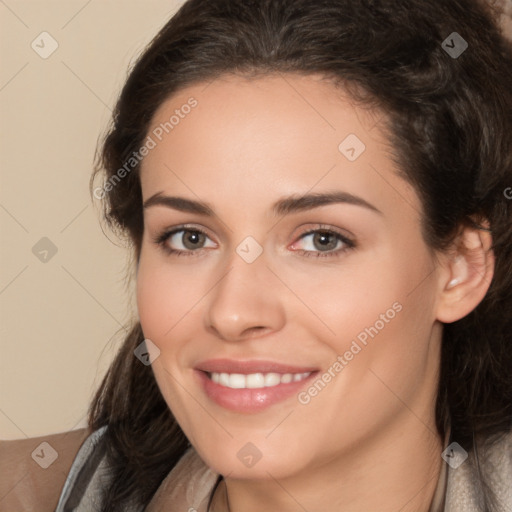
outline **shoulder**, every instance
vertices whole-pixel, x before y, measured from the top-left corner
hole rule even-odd
[[[55,512],[64,512],[70,510],[77,512],[90,512],[102,510],[103,504],[103,492],[111,483],[112,476],[109,470],[106,453],[107,427],[105,426],[92,433],[82,445],[74,460],[63,489]],[[164,510],[189,510],[192,503],[197,512],[202,512],[206,510],[208,500],[219,475],[209,469],[193,448],[189,448],[163,481],[149,504],[144,510],[148,512]],[[138,506],[132,505],[124,508],[124,512],[140,512]]]
[[[68,474],[57,505],[55,512],[61,512],[68,510],[92,512],[101,508],[102,493],[109,482],[110,478],[106,460],[106,439],[107,425],[90,434],[85,440],[78,451]]]
[[[460,459],[461,462],[450,467],[448,473],[448,485],[446,497],[446,512],[478,512],[486,509],[485,496],[491,496],[492,500],[496,502],[499,511],[507,512],[512,510],[512,431],[495,438],[490,438],[479,442],[476,449],[471,450],[466,459]]]
[[[494,443],[490,443],[488,447],[483,447],[479,456],[479,462],[485,477],[498,503],[503,504],[505,508],[502,510],[512,511],[512,430],[503,435]]]
[[[0,459],[2,463],[0,467],[0,512],[6,511],[11,512],[37,510],[41,512],[54,511],[69,470],[77,453],[88,434],[86,428],[72,431],[33,438],[9,441],[0,441]]]

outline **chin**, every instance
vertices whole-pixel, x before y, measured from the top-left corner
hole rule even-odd
[[[231,479],[250,480],[275,478],[279,479],[288,477],[293,473],[298,471],[300,467],[300,462],[288,459],[279,455],[275,448],[268,447],[266,455],[264,449],[259,450],[256,445],[249,443],[236,443],[232,450],[230,446],[219,452],[213,452],[209,450],[206,452],[200,451],[201,457],[204,461],[213,471]]]

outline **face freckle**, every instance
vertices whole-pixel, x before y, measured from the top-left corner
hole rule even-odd
[[[188,438],[213,469],[240,477],[271,474],[279,479],[348,454],[355,446],[384,436],[398,423],[410,425],[422,417],[429,423],[436,386],[439,334],[433,327],[437,288],[432,255],[422,238],[420,224],[421,204],[412,187],[398,176],[385,135],[373,116],[333,85],[314,76],[265,77],[254,80],[230,76],[185,88],[160,106],[147,133],[152,134],[193,98],[196,103],[144,158],[141,175],[144,209],[144,235],[137,275],[137,304],[143,332],[161,350],[152,367],[162,394]],[[197,368],[218,358],[247,363],[239,373],[257,376],[234,378],[224,395],[204,380],[213,378]],[[276,387],[295,386],[292,394],[261,391],[266,377],[271,389],[273,366],[257,369],[262,361],[281,365],[280,375],[293,374]],[[257,447],[262,459],[252,469],[240,463],[239,450],[247,443]],[[292,369],[310,369],[303,383]],[[282,446],[301,446],[300,450],[283,453]],[[220,369],[209,373],[238,373]]]

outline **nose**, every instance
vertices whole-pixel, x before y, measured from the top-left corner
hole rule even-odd
[[[238,254],[234,253],[229,262],[229,266],[227,271],[207,297],[209,301],[205,316],[205,326],[208,331],[225,341],[237,341],[263,335],[280,330],[285,325],[285,309],[281,297],[280,283],[266,266],[264,253],[251,263],[244,261]]]

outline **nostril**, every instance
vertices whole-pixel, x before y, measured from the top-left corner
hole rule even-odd
[[[241,337],[251,337],[251,335],[256,334],[254,335],[259,335],[263,332],[264,332],[269,329],[268,328],[264,326],[253,326],[255,327],[246,328],[248,329],[244,330]]]

